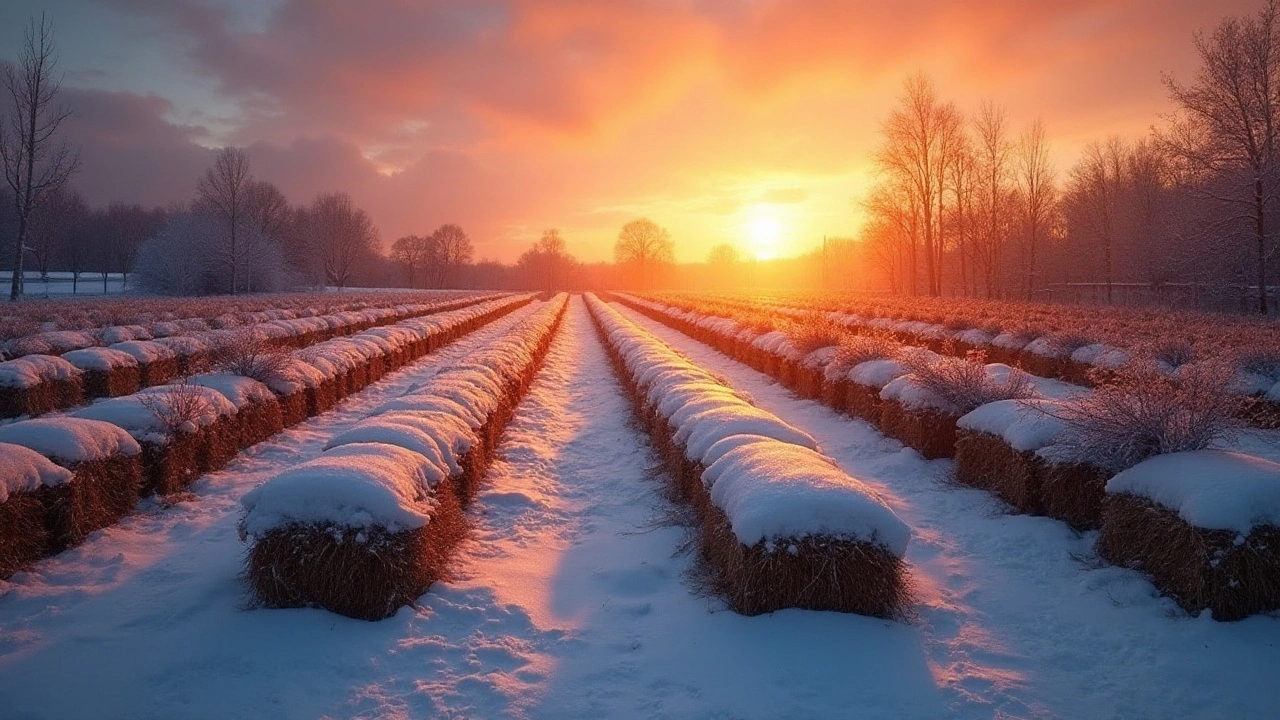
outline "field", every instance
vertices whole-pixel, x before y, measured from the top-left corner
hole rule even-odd
[[[3,318],[7,360],[0,363],[0,648],[0,716],[20,718],[430,717],[983,718],[1267,718],[1280,704],[1280,428],[1280,363],[1268,365],[1275,325],[1002,305],[863,300],[844,295],[368,293],[340,296],[268,296],[202,302],[58,301]]]

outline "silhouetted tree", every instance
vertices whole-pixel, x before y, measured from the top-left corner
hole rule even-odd
[[[58,137],[61,124],[72,113],[53,104],[62,79],[55,76],[57,57],[51,22],[42,14],[38,23],[32,18],[25,33],[18,65],[4,64],[3,85],[9,96],[9,116],[0,123],[0,158],[6,182],[12,191],[17,220],[10,297],[11,302],[18,300],[22,294],[24,256],[30,217],[49,194],[64,185],[79,166],[78,153]]]

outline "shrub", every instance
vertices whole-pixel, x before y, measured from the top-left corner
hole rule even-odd
[[[277,346],[258,336],[251,327],[245,327],[230,334],[218,344],[214,351],[214,366],[218,369],[265,383],[286,379],[292,356],[288,349]]]
[[[1235,416],[1239,401],[1228,390],[1232,375],[1231,368],[1221,363],[1200,362],[1183,365],[1173,374],[1163,372],[1152,358],[1142,358],[1130,363],[1107,377],[1098,377],[1099,384],[1092,392],[1076,396],[1050,413],[1065,423],[1067,430],[1057,446],[1057,454],[1070,461],[1091,464],[1113,472],[1119,472],[1155,455],[1205,449],[1217,441],[1230,438],[1238,425]]]
[[[906,353],[902,359],[907,370],[914,376],[916,383],[956,408],[960,414],[967,413],[982,405],[1001,400],[1033,398],[1036,393],[1028,375],[1022,371],[1012,368],[1005,379],[999,381],[986,370],[985,355],[982,351],[969,351],[963,359],[950,356],[938,356],[931,353],[916,351]]]
[[[1155,347],[1153,353],[1154,358],[1172,368],[1176,369],[1191,363],[1195,360],[1195,352],[1191,345],[1185,342],[1176,340],[1163,342]]]
[[[1243,371],[1271,379],[1276,382],[1280,382],[1280,351],[1267,349],[1243,354],[1238,358],[1237,365]]]
[[[838,362],[843,366],[851,367],[858,364],[874,360],[894,358],[898,353],[901,346],[886,335],[881,333],[870,335],[845,335],[840,340],[837,354]]]
[[[200,428],[200,419],[211,411],[210,403],[205,394],[206,388],[192,383],[186,377],[164,386],[141,394],[140,403],[154,414],[170,436],[175,436],[182,432],[193,432]]]
[[[820,313],[808,313],[785,329],[793,344],[802,355],[806,355],[819,349],[838,345],[847,332],[840,324]]]

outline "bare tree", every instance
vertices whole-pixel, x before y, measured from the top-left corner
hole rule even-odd
[[[1037,260],[1037,245],[1042,233],[1046,230],[1050,223],[1056,196],[1053,170],[1049,162],[1048,143],[1043,122],[1038,119],[1019,137],[1016,160],[1016,172],[1022,215],[1026,227],[1027,257],[1026,300],[1032,300],[1036,288]]]
[[[552,291],[565,289],[569,274],[576,264],[576,260],[568,253],[566,244],[557,229],[552,228],[544,231],[542,235],[531,248],[523,253],[517,262],[517,267],[539,290]]]
[[[376,254],[379,239],[377,230],[367,213],[355,205],[347,193],[332,193],[318,196],[306,213],[306,230],[322,262],[325,280],[341,288],[346,287],[358,265]]]
[[[407,272],[409,288],[416,287],[415,278],[417,269],[425,263],[429,250],[429,242],[425,237],[414,235],[399,237],[391,246],[390,255],[392,260],[403,265]]]
[[[1274,251],[1267,223],[1268,208],[1277,200],[1277,135],[1280,131],[1280,43],[1276,34],[1280,28],[1280,0],[1267,0],[1256,16],[1224,19],[1211,34],[1197,33],[1193,41],[1202,62],[1193,82],[1187,86],[1168,76],[1164,79],[1171,97],[1180,107],[1181,115],[1161,137],[1169,149],[1187,162],[1226,177],[1239,179],[1226,188],[1202,185],[1199,190],[1236,209],[1252,223],[1251,239],[1258,289],[1257,308],[1260,313],[1267,314],[1267,259]]]
[[[923,242],[928,290],[931,295],[941,294],[939,263],[941,252],[940,220],[945,171],[959,146],[960,116],[954,105],[938,99],[932,80],[923,73],[908,77],[898,106],[892,112],[883,127],[885,142],[877,155],[877,161],[882,170],[899,177],[897,186],[906,185],[914,199],[911,203],[919,216],[918,225]]]
[[[60,260],[61,250],[74,234],[89,212],[80,194],[64,186],[47,194],[45,202],[32,213],[27,232],[27,247],[35,267],[44,282],[48,282],[50,269]]]
[[[29,222],[33,212],[50,193],[65,184],[79,166],[78,153],[63,140],[58,142],[60,126],[72,113],[53,104],[62,79],[55,76],[57,57],[51,22],[42,14],[38,23],[32,18],[28,26],[17,66],[4,64],[3,82],[10,99],[10,117],[0,124],[0,156],[6,181],[12,191],[18,223],[15,245],[10,300],[17,301],[23,293],[23,264]]]
[[[1002,293],[1001,275],[1002,257],[1012,231],[1013,167],[1013,145],[1008,136],[1008,125],[1005,109],[989,101],[983,103],[974,121],[974,128],[977,136],[976,149],[975,192],[977,197],[978,249],[977,254],[984,278],[987,298],[994,298]]]
[[[721,243],[712,247],[708,254],[707,261],[709,265],[721,269],[726,269],[735,266],[741,259],[741,255],[737,247],[729,243]]]
[[[222,264],[229,270],[231,295],[239,291],[239,271],[243,261],[241,241],[244,234],[241,226],[249,221],[252,178],[247,157],[241,148],[225,147],[217,153],[213,167],[206,170],[197,183],[198,204],[216,216],[224,223],[227,239],[223,252]]]
[[[647,287],[653,280],[653,273],[657,267],[674,262],[674,245],[668,231],[647,218],[642,218],[628,223],[622,227],[614,248],[615,261],[618,265],[629,266],[637,272],[639,284]]]
[[[435,259],[437,263],[441,286],[446,287],[456,280],[456,271],[473,260],[474,248],[469,237],[458,224],[445,224],[438,228],[431,236],[434,247]]]
[[[1112,136],[1105,143],[1095,141],[1086,146],[1081,157],[1071,174],[1071,201],[1075,208],[1074,218],[1101,244],[1103,265],[1103,280],[1105,284],[1107,304],[1113,302],[1113,260],[1118,221],[1120,188],[1124,180],[1127,150],[1120,137]]]

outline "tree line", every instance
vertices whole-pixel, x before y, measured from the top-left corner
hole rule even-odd
[[[897,103],[883,123],[880,146],[875,155],[877,182],[862,207],[868,219],[862,238],[869,258],[890,290],[898,293],[1054,300],[1069,284],[1091,286],[1100,301],[1112,302],[1120,284],[1137,283],[1151,288],[1172,287],[1249,303],[1256,313],[1276,309],[1273,286],[1280,284],[1277,254],[1277,198],[1280,176],[1280,3],[1268,0],[1254,16],[1224,19],[1214,30],[1193,37],[1201,67],[1187,82],[1167,75],[1163,80],[1176,111],[1159,119],[1145,138],[1129,139],[1114,136],[1089,143],[1065,174],[1052,167],[1044,122],[1038,119],[1015,131],[1003,107],[989,99],[967,114],[941,95],[930,78],[920,73],[907,79]]]

